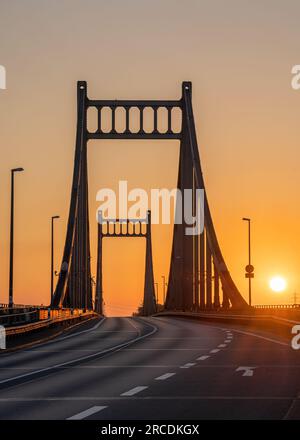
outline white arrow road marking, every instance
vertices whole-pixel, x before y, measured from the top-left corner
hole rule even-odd
[[[238,372],[240,371],[244,371],[244,372],[242,376],[245,376],[250,377],[254,375],[254,369],[257,367],[240,366],[234,371]]]
[[[68,418],[67,420],[81,420],[86,418],[102,410],[108,407],[106,406],[94,406],[90,408],[77,414],[73,416]]]

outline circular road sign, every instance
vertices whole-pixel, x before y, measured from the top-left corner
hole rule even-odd
[[[253,273],[254,271],[254,266],[250,264],[245,267],[245,271],[248,273]]]

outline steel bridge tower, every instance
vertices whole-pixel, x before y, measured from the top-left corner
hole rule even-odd
[[[225,262],[218,242],[209,207],[200,162],[192,105],[192,82],[183,82],[181,100],[96,100],[87,98],[87,83],[79,80],[77,87],[78,106],[77,119],[77,130],[71,199],[65,244],[60,273],[51,306],[55,308],[64,307],[92,308],[92,294],[90,260],[89,222],[88,207],[87,144],[90,139],[177,139],[180,143],[180,153],[178,179],[178,190],[193,189],[193,203],[196,207],[197,189],[204,189],[204,229],[201,234],[192,236],[185,233],[186,224],[174,224],[173,240],[168,287],[165,308],[169,310],[180,310],[184,311],[226,308],[232,307],[238,309],[248,308],[248,305],[238,290],[230,274]],[[98,125],[96,130],[92,132],[87,129],[87,110],[92,107],[96,108]],[[182,116],[181,132],[175,132],[172,127],[172,113],[174,108],[180,108]],[[125,109],[125,131],[117,132],[115,115],[118,108]],[[139,110],[139,131],[133,132],[130,128],[130,111],[133,107]],[[158,111],[161,107],[167,110],[167,131],[161,132],[158,128]],[[111,109],[111,128],[108,132],[103,130],[102,110],[105,106]],[[153,131],[145,130],[144,119],[144,109],[151,107],[153,114]],[[96,309],[101,313],[100,297],[101,289],[98,263]],[[152,313],[153,304],[149,307],[144,303],[148,313]],[[153,267],[146,274],[149,278],[153,277]],[[153,292],[151,287],[149,296],[151,304]],[[220,286],[222,290],[222,298],[220,294]]]
[[[125,219],[103,220],[100,212],[100,218],[98,221],[98,239],[97,262],[97,277],[96,284],[95,307],[96,312],[102,315],[103,313],[103,300],[102,277],[102,241],[104,237],[125,238],[123,237],[132,238],[146,238],[145,273],[143,307],[143,316],[148,316],[152,315],[157,311],[156,307],[156,303],[154,283],[152,250],[151,231],[151,212],[148,210],[147,217],[144,221],[133,219]]]

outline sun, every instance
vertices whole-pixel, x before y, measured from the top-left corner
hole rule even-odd
[[[276,277],[272,277],[269,284],[271,289],[275,292],[281,292],[285,290],[287,284],[285,279],[283,277],[279,276],[274,276]]]

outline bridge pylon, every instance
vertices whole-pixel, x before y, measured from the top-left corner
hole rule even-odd
[[[180,155],[177,187],[184,193],[184,189],[193,189],[193,206],[196,207],[197,189],[204,189],[204,232],[192,236],[185,234],[186,224],[175,224],[174,229],[169,279],[165,307],[170,310],[207,310],[232,307],[238,309],[244,309],[248,307],[247,303],[236,287],[224,260],[216,235],[209,206],[201,168],[192,104],[192,83],[187,81],[182,83],[182,97],[178,100],[101,100],[87,98],[87,83],[81,80],[77,84],[78,107],[77,116],[77,130],[71,199],[65,244],[60,272],[51,307],[64,307],[92,308],[92,286],[91,282],[88,201],[87,148],[88,140],[101,139],[123,139],[180,140]],[[153,314],[155,299],[154,291],[151,237],[151,232],[147,241],[144,304],[146,314]],[[98,312],[102,314],[102,275],[97,277],[97,282],[95,306]],[[89,107],[97,110],[97,127],[94,131],[87,128],[87,114]],[[173,109],[180,109],[182,116],[181,131],[174,131],[172,121]],[[136,132],[131,130],[131,109],[138,109],[140,126]],[[124,109],[124,131],[118,131],[116,124],[116,110],[120,108]],[[103,128],[102,112],[103,108],[109,108],[111,113],[110,129]],[[159,130],[159,111],[162,107],[166,110],[167,128],[163,131]],[[151,130],[145,125],[144,110],[152,108],[153,118],[153,125]],[[219,294],[222,287],[223,299]]]
[[[148,219],[147,226],[146,243],[145,266],[144,298],[143,299],[143,315],[148,316],[152,315],[157,312],[157,307],[155,293],[154,277],[153,266],[152,245],[151,234],[151,213],[152,212],[148,211]]]
[[[131,238],[135,237],[140,238],[146,238],[145,267],[144,291],[142,312],[143,316],[150,316],[156,312],[156,304],[154,280],[153,269],[152,244],[151,237],[151,213],[149,210],[145,219],[110,219],[104,220],[101,212],[98,212],[98,239],[97,262],[97,275],[96,286],[95,307],[95,311],[102,315],[103,313],[102,267],[102,244],[103,238],[110,237],[116,238],[117,237],[122,238],[126,237]]]
[[[200,235],[186,235],[184,223],[174,225],[172,250],[167,295],[165,307],[170,310],[194,311],[201,310],[208,310],[232,307],[238,309],[243,309],[249,306],[238,290],[228,270],[219,245],[213,223],[209,206],[201,167],[192,106],[192,82],[183,82],[181,103],[182,115],[182,127],[180,143],[180,152],[178,182],[177,186],[182,192],[186,189],[193,188],[193,206],[196,206],[196,189],[203,189],[204,193],[203,230]],[[220,282],[223,290],[223,304],[220,299]]]

